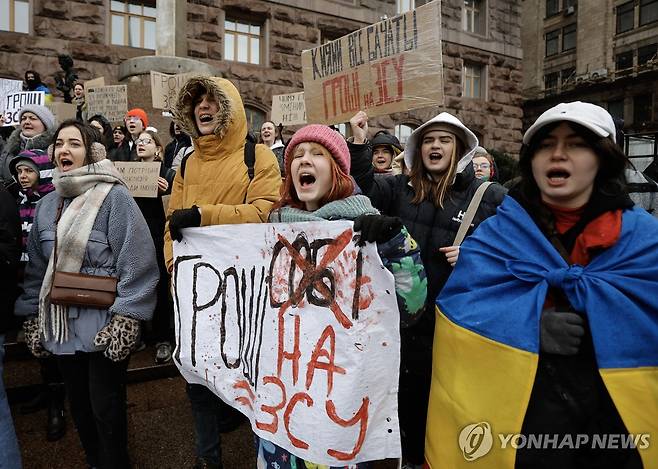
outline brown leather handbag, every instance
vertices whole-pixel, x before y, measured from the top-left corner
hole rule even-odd
[[[106,276],[100,276],[68,272],[63,272],[54,270],[57,263],[57,225],[61,216],[63,205],[63,198],[58,208],[55,225],[55,238],[53,271],[53,276],[50,294],[50,302],[57,305],[70,306],[78,306],[103,309],[109,308],[115,301],[117,289],[117,278]]]

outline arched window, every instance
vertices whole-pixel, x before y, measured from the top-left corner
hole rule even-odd
[[[245,110],[247,121],[248,128],[253,132],[259,134],[260,130],[263,123],[266,119],[266,113],[263,111],[253,106],[245,105]]]
[[[395,135],[403,146],[405,145],[408,138],[416,127],[409,124],[399,124],[395,126]]]

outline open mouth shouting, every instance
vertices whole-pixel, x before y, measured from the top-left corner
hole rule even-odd
[[[71,169],[74,163],[73,159],[67,156],[60,156],[59,159],[59,165],[63,173]]]
[[[443,155],[439,152],[432,152],[427,156],[429,156],[429,160],[432,162],[437,162],[441,160]]]
[[[546,176],[549,185],[555,187],[561,186],[567,183],[567,181],[571,175],[570,172],[562,168],[552,168],[547,171]]]
[[[309,172],[306,171],[299,173],[298,180],[298,186],[301,191],[306,191],[312,189],[316,181],[316,176]]]

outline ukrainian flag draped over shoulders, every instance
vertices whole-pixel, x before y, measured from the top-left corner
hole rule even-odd
[[[617,243],[597,256],[586,266],[568,265],[517,201],[507,196],[495,215],[484,222],[462,245],[458,263],[437,300],[437,317],[434,342],[433,370],[426,440],[426,459],[432,469],[465,467],[514,468],[515,450],[509,445],[502,450],[498,434],[520,433],[535,377],[539,350],[539,320],[549,286],[561,288],[575,309],[587,315],[600,371],[604,382],[630,434],[651,433],[650,447],[640,451],[645,468],[658,468],[658,221],[639,208],[623,212],[621,236]]]

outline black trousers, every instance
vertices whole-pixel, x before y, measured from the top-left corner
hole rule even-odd
[[[102,352],[88,353],[78,352],[73,355],[57,355],[58,363],[65,385],[74,422],[89,465],[103,469],[122,469],[130,467],[127,446],[126,381],[128,360],[116,363],[105,357]]]

